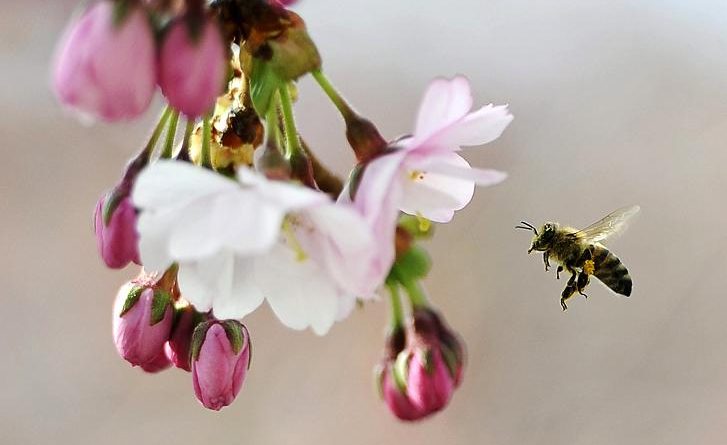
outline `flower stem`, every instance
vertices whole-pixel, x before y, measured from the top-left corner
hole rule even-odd
[[[421,308],[428,307],[428,302],[425,294],[418,281],[412,279],[402,272],[395,266],[392,270],[396,279],[405,289],[413,308]]]
[[[186,123],[185,128],[181,149],[177,155],[178,159],[189,160],[189,154],[188,152],[192,133],[194,129],[195,121],[194,119],[188,119]]]
[[[208,115],[203,118],[203,125],[202,144],[200,158],[200,165],[206,168],[212,169],[212,165],[210,149],[211,139],[211,116]]]
[[[163,111],[156,126],[153,131],[151,136],[147,144],[142,152],[142,157],[143,155],[148,163],[153,153],[155,147],[168,120],[173,111],[173,110],[170,106],[166,106]]]
[[[402,328],[404,324],[404,317],[400,294],[399,293],[398,284],[395,282],[386,283],[390,293],[391,313],[391,325],[392,331]]]
[[[179,117],[179,112],[174,109],[171,113],[171,117],[167,131],[166,135],[165,144],[163,150],[161,154],[161,158],[168,159],[172,157],[173,151],[173,147],[177,129]]]
[[[280,87],[279,92],[280,103],[283,116],[283,121],[287,146],[287,151],[286,155],[289,157],[300,154],[302,152],[297,130],[295,123],[292,104],[292,100],[289,92],[287,84]]]
[[[339,111],[344,118],[345,121],[355,114],[352,109],[339,93],[333,86],[327,77],[323,73],[321,70],[315,70],[311,72],[312,75],[319,85]]]

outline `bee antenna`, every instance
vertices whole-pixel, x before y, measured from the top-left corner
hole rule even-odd
[[[538,233],[538,232],[536,228],[531,224],[525,221],[522,221],[519,223],[526,227],[517,226],[515,227],[521,229],[530,230],[534,232],[537,237]]]

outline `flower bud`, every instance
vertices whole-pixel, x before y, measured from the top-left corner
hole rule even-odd
[[[284,20],[285,25],[282,33],[267,40],[267,44],[272,52],[268,62],[273,73],[284,82],[295,80],[303,75],[321,67],[321,57],[314,43],[308,34],[303,18],[288,10]]]
[[[129,283],[121,288],[116,298],[113,316],[113,335],[116,347],[119,355],[134,366],[140,366],[155,369],[153,363],[158,359],[159,354],[163,355],[163,348],[170,335],[173,319],[171,297],[168,292],[149,283],[141,283],[137,280]]]
[[[454,380],[443,358],[438,345],[421,345],[415,347],[410,351],[402,352],[397,360],[405,360],[407,370],[407,394],[412,404],[418,409],[424,412],[433,413],[443,409],[448,403],[454,391]]]
[[[196,326],[202,321],[203,317],[200,313],[196,312],[193,307],[188,305],[176,310],[175,321],[170,338],[165,346],[165,353],[166,357],[176,367],[187,371],[191,371],[191,346],[193,333]]]
[[[144,10],[125,1],[99,1],[89,8],[76,20],[70,24],[56,51],[53,73],[53,87],[60,102],[84,114],[110,121],[134,118],[148,109],[156,87],[157,75],[155,42],[149,20]]]
[[[148,373],[157,373],[170,367],[172,364],[165,354],[162,352],[156,356],[153,360],[147,363],[140,365],[140,368],[144,371]]]
[[[179,20],[173,23],[162,45],[160,53],[160,71],[159,82],[163,93],[172,106],[189,117],[198,117],[211,110],[217,97],[222,93],[226,78],[228,56],[218,24],[213,18],[204,19],[192,17],[185,20]]]
[[[138,234],[136,228],[136,212],[129,196],[120,193],[118,188],[99,199],[97,204],[94,217],[94,226],[99,254],[109,268],[124,268],[130,261],[141,265],[138,248]]]
[[[249,334],[245,326],[235,320],[229,320],[223,321],[213,320],[198,325],[194,332],[192,347],[192,374],[195,393],[199,401],[207,408],[214,410],[218,410],[232,403],[241,388],[249,367],[251,351]]]
[[[396,379],[393,368],[393,363],[389,362],[385,362],[384,364],[380,365],[376,371],[380,394],[391,412],[398,418],[405,421],[413,421],[426,417],[427,413],[419,409],[412,403],[407,394],[406,387],[401,385]]]

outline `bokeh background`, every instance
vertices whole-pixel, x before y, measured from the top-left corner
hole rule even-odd
[[[151,376],[130,367],[115,354],[110,332],[111,304],[118,286],[137,272],[132,268],[119,272],[105,270],[96,254],[90,214],[99,195],[115,182],[125,161],[144,141],[158,106],[141,121],[125,125],[85,127],[59,109],[48,89],[48,66],[54,43],[75,5],[71,0],[34,2],[5,0],[0,18],[0,292],[0,444],[246,443],[251,444],[502,444],[723,444],[727,439],[727,297],[725,290],[727,119],[727,10],[723,2],[703,0],[550,0],[370,1],[304,0],[295,8],[305,17],[323,55],[327,73],[362,113],[376,121],[390,139],[411,129],[421,93],[432,76],[464,73],[470,77],[479,103],[509,103],[516,118],[502,139],[466,153],[472,164],[508,170],[510,177],[503,185],[478,191],[472,204],[428,244],[436,263],[427,285],[431,298],[468,343],[469,363],[464,383],[445,412],[416,425],[397,423],[376,396],[370,370],[381,356],[387,304],[370,304],[322,338],[285,329],[266,306],[246,319],[255,343],[254,366],[236,403],[217,414],[203,409],[194,398],[189,374],[173,371]],[[541,258],[526,255],[529,234],[512,229],[522,218],[538,224],[547,218],[582,227],[618,207],[638,202],[643,210],[625,235],[610,245],[632,272],[635,293],[628,300],[593,284],[588,301],[576,299],[565,314],[557,302],[564,283],[543,272]],[[303,79],[297,113],[303,133],[327,163],[343,174],[352,161],[337,114],[310,79]]]

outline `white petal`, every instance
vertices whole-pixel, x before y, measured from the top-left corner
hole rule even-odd
[[[219,295],[214,299],[213,306],[213,312],[216,317],[220,319],[238,319],[242,318],[256,309],[263,302],[264,298],[263,294],[256,282],[255,273],[255,259],[242,258],[236,257],[234,260],[233,273],[229,295]]]
[[[231,252],[224,251],[206,258],[191,262],[179,264],[178,283],[183,297],[196,307],[198,311],[205,312],[212,309],[215,299],[229,294],[231,289],[232,273],[234,265],[234,258]]]
[[[426,145],[457,150],[461,147],[482,145],[490,142],[498,138],[513,119],[506,105],[496,106],[490,104],[466,116],[462,119],[443,129],[426,141]]]
[[[219,214],[216,203],[216,197],[211,196],[206,199],[199,199],[187,205],[178,212],[178,217],[173,226],[169,228],[170,232],[168,249],[171,256],[178,261],[189,261],[213,255],[222,248],[222,239],[217,235],[222,215]]]
[[[276,247],[268,254],[263,257],[257,262],[256,273],[258,283],[273,311],[283,324],[293,329],[300,330],[311,327],[316,334],[323,335],[328,331],[334,322],[338,313],[338,294],[335,286],[310,259],[306,261],[298,261],[293,251],[281,245]]]
[[[341,321],[347,318],[353,311],[356,306],[357,298],[353,295],[348,294],[344,294],[339,296],[339,300],[338,311],[336,315],[336,321]]]
[[[138,216],[137,223],[137,230],[139,234],[139,251],[142,263],[147,270],[152,271],[163,271],[171,265],[174,261],[170,255],[168,249],[168,245],[170,229],[177,220],[177,216],[176,212],[170,212],[143,212]]]
[[[281,181],[269,180],[264,176],[246,167],[240,167],[237,172],[238,180],[243,184],[250,185],[257,188],[260,194],[276,205],[280,206],[283,210],[294,210],[332,201],[328,195],[294,183]]]
[[[375,159],[366,166],[356,192],[354,200],[355,205],[368,221],[376,221],[386,202],[398,205],[395,199],[399,197],[401,184],[399,172],[402,164],[407,155],[406,151],[401,150]]]
[[[296,236],[302,247],[329,275],[341,289],[357,295],[369,295],[382,284],[375,275],[371,274],[370,269],[378,251],[372,229],[356,210],[343,204],[329,204],[309,209],[299,216],[300,222],[297,227]]]
[[[438,78],[432,81],[429,85],[425,93],[420,106],[414,134],[417,141],[422,141],[465,116],[472,106],[472,97],[469,82],[464,76],[458,76],[451,79]]]
[[[477,185],[485,187],[497,184],[503,181],[507,178],[507,173],[498,170],[490,169],[481,169],[470,167],[462,167],[444,163],[437,163],[429,166],[427,171],[465,180],[472,181]]]
[[[406,213],[414,215],[418,214],[433,221],[442,223],[449,222],[452,218],[455,211],[461,209],[470,202],[474,192],[475,181],[456,178],[438,173],[417,170],[423,167],[421,163],[407,164],[407,176],[404,180],[404,192],[400,209]],[[471,168],[465,159],[453,153],[449,153],[426,159],[428,167],[438,164],[449,165],[460,169]]]
[[[137,177],[132,194],[132,200],[136,207],[143,209],[168,207],[193,201],[201,197],[215,195],[226,190],[233,190],[240,187],[237,183],[208,170],[185,162],[166,160],[160,160],[145,168]]]

